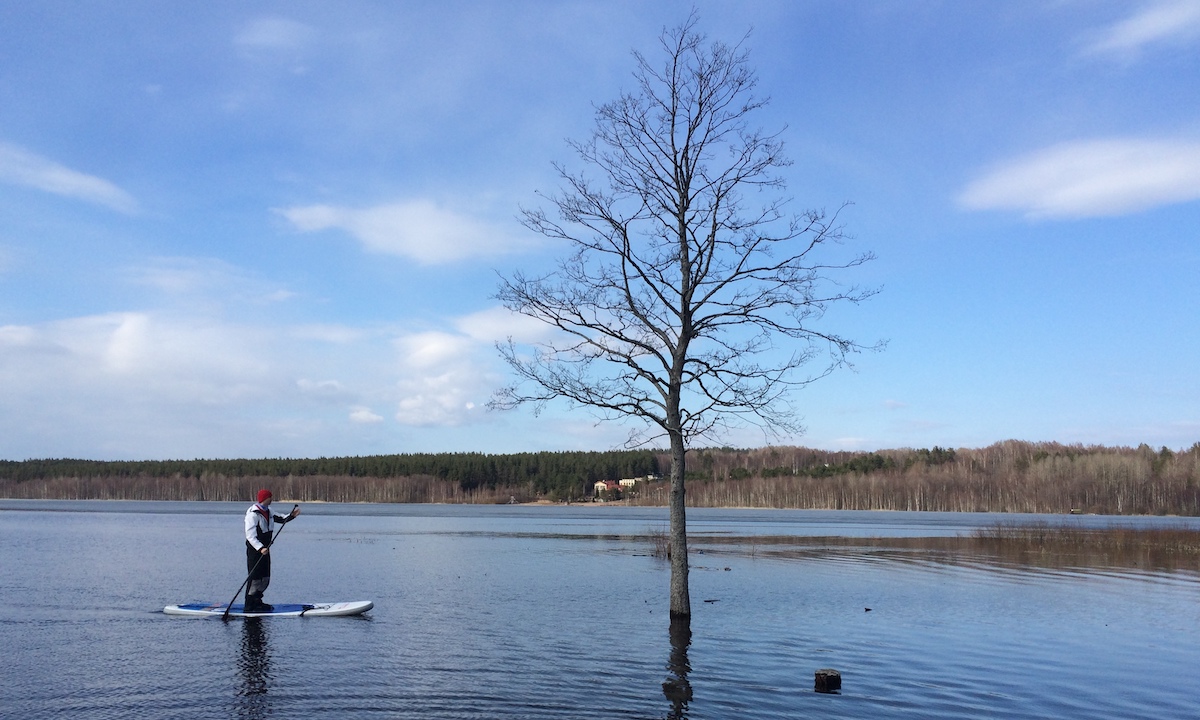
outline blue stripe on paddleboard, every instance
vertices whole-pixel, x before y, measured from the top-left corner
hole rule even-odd
[[[313,606],[300,604],[274,604],[272,610],[268,612],[256,611],[253,614],[272,614],[297,613]],[[226,605],[222,604],[193,603],[179,605],[180,610],[197,611],[207,611],[219,613],[224,613]],[[230,608],[230,613],[244,613],[244,605],[236,602]]]

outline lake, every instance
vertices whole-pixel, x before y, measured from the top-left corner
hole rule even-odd
[[[667,612],[668,562],[654,555],[647,535],[667,529],[667,509],[593,506],[461,506],[308,504],[279,537],[267,602],[375,601],[365,617],[230,620],[165,616],[163,605],[198,601],[227,602],[245,577],[241,525],[246,504],[0,500],[0,717],[9,718],[769,718],[1200,718],[1200,574],[1193,570],[1022,562],[876,542],[862,547],[815,543],[800,552],[786,538],[911,538],[960,536],[1004,518],[1101,526],[1112,523],[1200,527],[1198,519],[1005,516],[971,514],[689,509],[692,617],[690,635],[671,631]],[[844,683],[840,695],[813,692],[815,670],[839,669]]]

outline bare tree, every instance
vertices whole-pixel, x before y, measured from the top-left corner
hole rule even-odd
[[[635,89],[596,109],[596,128],[586,141],[569,143],[595,178],[555,165],[563,185],[557,194],[542,196],[554,211],[523,209],[525,226],[573,248],[555,272],[531,278],[519,271],[501,281],[497,297],[510,309],[557,328],[557,339],[529,347],[509,341],[498,346],[519,381],[497,392],[490,405],[499,409],[560,399],[595,410],[602,418],[635,420],[631,447],[668,436],[672,456],[670,502],[671,616],[690,617],[685,506],[685,450],[696,438],[713,438],[732,426],[758,425],[770,434],[801,432],[789,397],[793,390],[831,372],[862,346],[815,325],[832,303],[862,301],[875,291],[840,286],[831,275],[871,260],[870,253],[826,262],[817,258],[819,248],[844,239],[836,216],[817,211],[788,216],[778,169],[788,165],[779,136],[750,127],[751,116],[768,102],[754,94],[757,79],[742,46],[709,41],[697,31],[695,16],[659,35],[664,58],[657,66],[636,51]],[[825,361],[809,374],[796,371],[818,357]]]

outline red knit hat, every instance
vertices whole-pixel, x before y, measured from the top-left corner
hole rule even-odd
[[[273,497],[271,491],[266,489],[261,489],[257,495],[257,502],[260,504]]]

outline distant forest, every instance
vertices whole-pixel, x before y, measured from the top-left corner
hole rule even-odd
[[[707,448],[688,451],[687,503],[694,507],[731,507],[1009,512],[1200,515],[1200,442],[1183,452],[1162,449],[1070,445],[1008,441],[980,449],[900,449],[871,452],[835,452],[793,446],[755,449]],[[640,484],[621,499],[635,505],[666,505],[670,456],[664,451],[638,451],[582,452],[409,454],[343,458],[111,462],[78,460],[0,461],[0,498],[248,501],[263,485],[287,501],[481,503],[592,500],[595,481],[651,476],[664,479]]]

